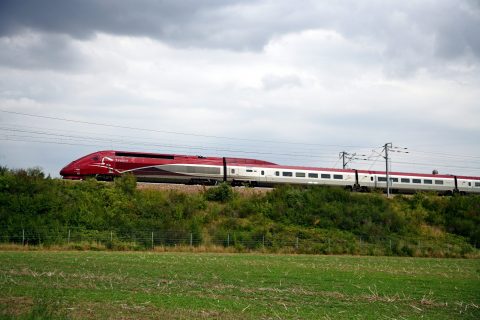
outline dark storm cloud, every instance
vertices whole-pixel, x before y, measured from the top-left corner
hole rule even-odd
[[[64,35],[81,40],[89,39],[99,33],[153,38],[176,47],[217,48],[229,50],[244,50],[259,51],[270,41],[285,34],[314,29],[333,30],[349,40],[367,43],[381,47],[383,60],[376,62],[384,65],[385,73],[397,76],[407,76],[420,68],[432,69],[444,67],[444,61],[466,59],[477,63],[480,58],[480,37],[476,34],[480,28],[480,6],[478,1],[443,0],[430,2],[420,1],[389,2],[381,1],[305,1],[301,2],[274,0],[257,1],[243,0],[175,0],[167,1],[141,0],[137,1],[117,0],[2,0],[0,4],[0,37],[7,38],[27,32],[45,33],[45,40],[50,35]],[[59,37],[49,41],[60,50],[59,60],[54,55],[51,60],[61,62],[68,58],[68,44],[62,44]],[[42,48],[25,48],[25,56],[35,57],[38,49],[42,58]],[[4,64],[13,60],[3,55]],[[35,59],[27,57],[25,64]]]
[[[145,36],[175,44],[190,46],[221,47],[232,49],[259,49],[272,37],[279,34],[317,28],[333,29],[350,36],[371,37],[386,41],[396,50],[410,46],[410,40],[419,35],[432,36],[436,42],[438,54],[446,56],[462,53],[468,49],[480,57],[480,39],[476,34],[480,26],[480,11],[478,2],[447,1],[395,3],[379,1],[349,1],[329,2],[307,1],[299,3],[291,1],[207,0],[202,1],[194,0],[155,1],[151,0],[132,1],[120,0],[2,0],[0,4],[0,35],[6,36],[20,31],[26,28],[46,32],[67,34],[73,37],[82,39],[90,37],[96,32],[102,32],[120,35]]]
[[[210,20],[211,15],[215,15],[215,11],[221,11],[224,7],[235,6],[236,1],[209,0],[205,1],[186,0],[162,1],[143,0],[139,1],[111,0],[48,0],[44,1],[28,0],[5,0],[0,3],[0,35],[5,36],[21,32],[27,29],[31,29],[49,33],[58,33],[67,34],[75,38],[84,39],[91,37],[97,32],[101,32],[119,35],[144,36],[175,43],[196,43],[195,39],[201,42],[211,35],[213,39],[223,32],[215,22]]]

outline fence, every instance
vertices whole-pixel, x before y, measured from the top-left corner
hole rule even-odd
[[[203,247],[208,251],[208,247],[224,248],[233,251],[257,251],[326,254],[392,255],[417,256],[435,256],[458,257],[479,252],[475,247],[455,238],[448,242],[431,239],[419,239],[394,237],[388,238],[381,238],[346,236],[318,235],[313,238],[301,234],[283,233],[270,233],[231,231],[203,232],[192,230],[144,230],[128,229],[94,230],[88,229],[61,227],[56,229],[36,227],[34,228],[10,228],[0,229],[0,243],[5,243],[34,246],[49,246],[56,245],[74,248],[101,248],[119,250],[154,250],[159,247],[167,250],[172,247],[189,248]]]

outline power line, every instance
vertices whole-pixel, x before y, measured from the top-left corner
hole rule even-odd
[[[467,169],[480,170],[480,167],[459,166],[453,165],[445,165],[435,164],[437,165],[419,163],[407,162],[402,162],[394,161],[393,163],[396,165],[408,165],[416,167],[416,166],[421,167],[431,167],[429,168],[436,167],[448,168],[463,169]],[[369,162],[360,161],[356,163],[365,164],[370,164],[370,162]],[[373,165],[372,164],[368,170],[372,170]],[[371,161],[373,160],[368,160]],[[391,161],[390,164],[392,163]]]
[[[314,154],[316,148],[346,147],[367,148],[359,146],[344,146],[328,144],[301,143],[284,141],[251,139],[228,137],[169,131],[141,128],[108,124],[31,114],[12,111],[0,110],[1,112],[18,115],[34,117],[67,122],[99,126],[167,134],[172,134],[192,137],[225,139],[242,141],[280,143],[294,145],[294,148],[289,147],[292,151],[301,150],[308,153],[290,152],[272,152],[253,150],[246,151],[238,148],[234,149],[230,148],[218,147],[218,142],[211,147],[205,147],[206,144],[214,144],[210,142],[202,142],[203,147],[189,145],[175,144],[160,144],[148,141],[157,138],[139,137],[130,140],[131,136],[114,135],[106,133],[98,133],[86,132],[87,136],[69,134],[74,130],[56,130],[67,134],[53,133],[55,130],[43,128],[39,130],[30,130],[32,126],[22,126],[28,128],[25,130],[21,130],[14,127],[10,128],[4,127],[0,129],[6,131],[30,133],[37,136],[29,136],[9,135],[1,140],[19,141],[41,143],[85,146],[113,148],[113,144],[118,145],[129,145],[178,149],[217,151],[229,153],[253,154],[286,158],[293,159],[332,159],[336,156]],[[469,155],[463,155],[447,153],[420,151],[412,151],[416,156],[425,158],[434,158],[438,160],[434,155],[440,155],[444,158],[464,159],[454,161],[468,161],[469,164],[475,163],[480,157]],[[446,165],[431,163],[403,161],[395,161],[395,164],[404,165],[467,169],[479,170],[479,168],[470,166],[450,165]],[[353,158],[348,161],[358,160],[373,161],[370,168],[374,166],[377,160],[372,154],[365,159]],[[103,138],[96,136],[88,136],[93,135],[113,136],[113,138]],[[298,146],[309,146],[313,148],[298,148]],[[245,147],[255,149],[255,146],[250,146],[246,144]],[[91,144],[92,141],[100,142],[101,144]],[[262,145],[261,150],[265,150],[267,145]],[[44,141],[47,139],[56,139],[55,141]],[[355,152],[352,156],[358,156]],[[76,132],[85,133],[81,131]]]
[[[94,137],[81,137],[72,135],[58,134],[34,131],[15,129],[5,129],[0,127],[0,130],[7,131],[27,133],[31,133],[40,135],[44,135],[61,138],[61,139],[77,141],[91,140],[95,140],[100,142],[125,144],[132,145],[139,145],[160,147],[173,148],[187,149],[192,150],[213,150],[217,151],[226,152],[248,154],[273,155],[293,157],[302,158],[331,158],[333,157],[309,154],[287,153],[264,152],[258,151],[250,151],[230,149],[220,148],[208,148],[185,145],[166,144],[144,143],[136,141],[128,140],[116,140]],[[36,136],[18,136],[16,137],[37,138]],[[11,135],[15,137],[15,134]]]
[[[109,144],[104,146],[110,147],[112,143],[119,144],[152,146],[156,147],[177,148],[196,150],[212,150],[226,152],[249,154],[256,154],[269,155],[284,156],[298,158],[322,158],[326,159],[333,158],[333,156],[326,156],[309,154],[289,153],[267,152],[238,150],[222,148],[214,148],[216,147],[209,148],[192,146],[188,145],[168,144],[144,143],[133,140],[121,140],[109,139],[94,137],[88,137],[52,133],[40,131],[25,130],[0,127],[0,130],[3,130],[15,132],[23,132],[49,136],[58,137],[65,140],[76,141],[95,140]],[[416,162],[408,162],[396,161],[397,164],[403,163],[406,164],[428,166],[436,166],[449,167],[442,164],[432,163],[427,164]],[[372,156],[369,156],[368,159],[364,159],[351,157],[346,161],[347,163],[351,160],[360,160],[371,161]],[[37,139],[40,137],[34,136],[22,136],[14,135],[18,138],[33,138]],[[469,166],[458,166],[457,164],[456,168],[476,168]],[[99,145],[91,145],[94,146],[101,146]]]
[[[8,135],[4,137],[0,137],[0,140],[9,141],[27,142],[42,143],[64,145],[78,146],[97,147],[111,147],[110,145],[104,144],[98,144],[77,142],[73,142],[66,139],[67,141],[60,140],[53,138],[45,138],[51,141],[40,140],[34,136],[23,136],[13,134],[15,135]],[[440,167],[444,168],[467,169],[480,170],[480,167],[462,166],[451,165],[431,164],[422,163],[414,162],[409,162],[395,161],[394,163],[397,165],[409,165],[425,167]],[[372,160],[357,161],[357,163],[362,164],[369,164],[373,162],[368,170],[370,170],[375,165],[378,159]],[[173,147],[179,148],[177,145]]]
[[[272,143],[285,144],[307,145],[312,146],[337,147],[348,148],[365,148],[365,146],[346,146],[330,144],[326,144],[306,143],[289,141],[269,140],[242,138],[221,136],[190,133],[162,130],[142,128],[127,126],[117,125],[102,123],[78,120],[56,117],[33,114],[19,112],[13,111],[9,111],[0,109],[0,112],[24,116],[34,117],[53,120],[75,123],[93,125],[98,126],[133,130],[151,132],[171,134],[177,135],[190,136],[221,139],[234,140]]]
[[[79,146],[98,147],[106,147],[103,145],[83,144],[75,143],[68,143],[56,141],[45,141],[31,140],[17,139],[13,139],[9,137],[0,137],[0,140],[9,141],[28,142],[42,143],[53,144],[64,145]]]
[[[332,159],[334,155],[314,155],[315,150],[309,149],[301,150],[304,152],[311,152],[307,154],[302,154],[298,152],[292,153],[293,152],[283,153],[275,152],[257,151],[255,146],[248,146],[249,151],[241,150],[233,150],[229,148],[220,148],[215,145],[209,148],[204,147],[202,148],[196,146],[173,144],[161,144],[153,143],[147,140],[158,140],[158,138],[139,137],[135,136],[135,140],[129,139],[133,136],[114,135],[106,133],[77,131],[71,130],[55,130],[30,126],[24,126],[18,125],[18,127],[28,128],[23,130],[13,127],[0,127],[0,130],[4,130],[16,132],[25,132],[43,135],[53,135],[64,138],[67,137],[71,140],[89,141],[93,140],[97,140],[108,143],[110,148],[112,143],[116,143],[132,145],[146,145],[150,146],[178,148],[197,150],[211,150],[225,152],[234,152],[246,154],[251,154],[274,155],[284,158],[286,157],[298,159],[313,159]],[[356,157],[365,155],[350,154],[345,151],[345,165],[354,160],[364,160],[369,161],[373,156],[371,155],[366,159]],[[422,158],[431,159],[435,158],[435,160],[429,162],[429,166],[443,166],[443,165],[432,162],[439,159],[435,156],[422,155],[415,155]],[[82,136],[67,134],[51,133],[51,131],[68,132],[78,132],[82,134],[96,135],[94,137],[90,136]],[[477,164],[480,160],[474,160],[475,156],[468,159],[455,160],[455,162],[464,162],[470,164]],[[123,139],[117,139],[99,138],[98,135],[107,136],[118,137]],[[405,162],[409,164],[424,164],[417,162]],[[460,156],[456,156],[449,154],[449,156],[460,159]],[[211,144],[210,142],[202,142],[202,145]],[[470,166],[462,166],[465,168],[473,168]],[[338,161],[335,161],[335,168]],[[148,143],[143,143],[143,141],[148,141]],[[410,152],[409,156],[414,155]],[[31,128],[39,130],[30,130]],[[402,161],[396,161],[397,164]],[[33,138],[31,135],[27,137]],[[448,157],[444,155],[442,158]],[[463,167],[457,165],[456,167]],[[374,164],[373,162],[370,169]]]
[[[429,164],[410,162],[406,162],[396,161],[395,164],[417,165],[420,166],[439,167],[455,168],[470,169],[476,169],[480,170],[480,167],[459,166],[449,165],[433,164]]]
[[[472,158],[476,158],[480,159],[480,156],[466,155],[456,154],[437,152],[426,151],[410,150],[411,152],[423,154],[429,154],[436,155],[453,157]]]
[[[90,132],[69,130],[55,130],[30,126],[20,126],[0,127],[0,130],[22,132],[26,132],[44,135],[53,135],[73,137],[81,139],[99,139],[99,136],[110,136],[117,139],[113,139],[103,138],[102,140],[111,142],[126,141],[147,141],[151,144],[151,140],[158,141],[158,138],[148,137],[129,136],[106,134],[102,132],[96,132],[88,131]],[[297,155],[299,151],[308,153],[308,155],[312,155],[316,150],[309,148],[289,148],[290,151],[294,151]],[[262,152],[267,149],[265,144],[260,145],[262,146],[243,145],[240,147],[247,147],[251,152],[260,147]],[[209,145],[214,145],[211,149],[218,148],[219,143],[214,143],[207,141],[201,141],[202,146]],[[80,133],[82,135],[71,135],[72,132]],[[315,157],[329,157],[333,158],[333,156],[324,156],[318,155]],[[17,127],[24,128],[26,129],[20,129]],[[117,138],[123,139],[121,141]],[[272,154],[278,152],[271,152]],[[289,152],[290,155],[293,152]]]

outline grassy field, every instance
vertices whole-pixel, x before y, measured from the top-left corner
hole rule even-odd
[[[480,319],[480,260],[378,257],[231,254],[118,252],[58,252],[48,251],[24,252],[2,251],[0,255],[0,319],[45,319],[52,318],[83,319],[87,318],[136,319],[143,318],[162,319],[197,318],[246,319],[283,319],[287,318],[342,319]]]

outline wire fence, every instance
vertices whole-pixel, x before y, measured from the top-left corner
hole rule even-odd
[[[170,230],[154,229],[144,230],[132,229],[124,230],[120,229],[100,230],[64,227],[54,228],[34,227],[36,228],[10,228],[0,229],[0,243],[30,246],[67,246],[73,248],[97,248],[102,247],[115,250],[154,250],[160,247],[166,249],[174,247],[189,248],[194,249],[198,247],[216,247],[224,248],[234,251],[254,251],[287,252],[322,254],[396,255],[413,256],[441,256],[454,257],[463,256],[477,252],[476,244],[472,245],[455,238],[449,241],[434,239],[421,239],[394,237],[372,237],[323,235],[307,236],[303,234],[260,232],[230,231],[224,230],[213,232],[204,232],[196,230]]]

